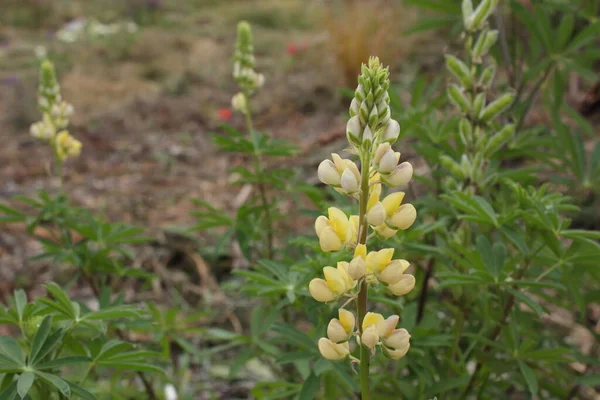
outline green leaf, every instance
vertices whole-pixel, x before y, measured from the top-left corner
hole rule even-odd
[[[18,379],[17,386],[17,392],[20,397],[23,398],[26,396],[33,384],[35,377],[34,372],[28,371],[21,374]]]
[[[124,318],[135,318],[141,316],[141,310],[134,306],[125,305],[121,305],[100,310],[89,313],[83,316],[80,320],[101,320],[105,321]]]
[[[29,355],[29,363],[34,366],[38,360],[37,358],[42,347],[48,337],[51,327],[52,317],[47,315],[43,320],[38,329],[34,337]]]
[[[67,382],[66,382],[59,377],[55,375],[39,371],[35,371],[34,373],[47,382],[51,384],[57,388],[62,394],[68,398],[71,396],[71,391],[70,387]]]
[[[567,47],[567,52],[572,52],[589,43],[595,40],[600,34],[600,21],[597,21],[589,25],[578,34],[571,42]]]
[[[27,297],[25,291],[21,289],[15,291],[14,296],[15,305],[19,319],[20,322],[23,321],[23,310],[24,310],[27,303]]]
[[[73,319],[77,319],[78,315],[72,302],[64,290],[54,282],[51,282],[45,285],[45,287],[48,291],[54,298],[57,302],[58,306],[50,304],[53,303],[47,299],[42,298],[41,301],[50,306],[51,306],[60,311],[61,309],[63,313]]]
[[[35,368],[39,370],[57,368],[67,365],[82,363],[87,363],[92,361],[91,358],[84,356],[71,356],[67,357],[60,358],[36,365]]]
[[[538,382],[534,372],[524,361],[518,359],[518,364],[521,372],[526,382],[530,392],[534,396],[536,396],[538,391]]]
[[[320,388],[320,377],[316,376],[314,372],[312,372],[305,381],[298,397],[298,400],[312,400],[316,398],[316,394]]]
[[[95,396],[83,388],[79,386],[74,383],[67,381],[70,387],[73,394],[73,395],[78,396],[82,399],[85,400],[97,400]]]
[[[592,387],[600,385],[600,374],[596,374],[594,375],[590,375],[582,376],[577,378],[577,383],[583,386]]]
[[[0,350],[11,360],[21,366],[25,366],[25,361],[23,353],[20,345],[14,338],[6,336],[0,336]]]
[[[295,328],[289,325],[278,323],[274,324],[272,330],[280,334],[284,339],[290,343],[293,343],[303,348],[308,349],[316,349],[316,344],[309,336]]]
[[[62,329],[58,329],[47,337],[38,353],[37,357],[38,361],[43,359],[60,343],[63,336],[64,330]]]
[[[18,382],[14,381],[9,386],[4,389],[4,391],[0,392],[0,400],[14,400],[18,399],[17,387],[17,383]]]
[[[541,318],[545,313],[543,307],[538,303],[520,291],[509,288],[508,287],[507,291],[512,294],[512,295],[530,308]]]

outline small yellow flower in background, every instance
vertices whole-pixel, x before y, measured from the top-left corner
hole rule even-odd
[[[57,134],[55,141],[56,153],[59,160],[63,161],[68,158],[72,157],[76,157],[80,155],[82,145],[81,142],[72,137],[67,131],[62,131]]]
[[[232,101],[232,108],[237,111],[241,112],[242,114],[246,114],[248,111],[248,102],[244,93],[240,92],[233,96]]]
[[[44,114],[42,121],[32,124],[30,130],[31,135],[36,138],[45,141],[51,141],[55,137],[56,133],[56,129],[53,123],[51,118],[49,114]]]

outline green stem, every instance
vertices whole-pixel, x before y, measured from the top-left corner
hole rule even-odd
[[[359,223],[358,244],[366,244],[368,233],[368,223],[366,218],[369,195],[369,181],[370,159],[370,154],[366,154],[361,160],[361,190],[359,204]],[[369,375],[370,353],[369,348],[361,344],[360,351],[360,378],[361,400],[371,400]],[[368,285],[364,277],[360,282],[360,284],[357,301],[358,326],[359,334],[362,335],[362,327],[363,321],[367,312],[368,292]]]
[[[263,210],[265,214],[267,238],[267,249],[266,253],[268,259],[272,259],[273,255],[273,221],[269,202],[266,191],[266,186],[264,180],[264,169],[261,161],[260,154],[257,150],[252,118],[251,111],[250,97],[248,93],[244,93],[246,104],[246,108],[245,117],[248,133],[254,145],[253,159],[254,169],[258,182],[257,186]]]

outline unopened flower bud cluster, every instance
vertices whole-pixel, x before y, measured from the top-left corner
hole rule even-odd
[[[362,193],[362,173],[356,163],[335,153],[328,159],[321,162],[318,168],[318,176],[320,181],[341,193],[357,199],[367,199],[365,216],[367,229],[371,229],[373,234],[382,239],[392,238],[399,230],[408,229],[416,220],[416,208],[410,204],[403,204],[405,193],[397,191],[382,197],[383,185],[393,188],[408,184],[412,177],[413,169],[409,162],[401,162],[401,153],[393,151],[392,144],[399,138],[400,128],[398,122],[391,118],[388,93],[389,81],[389,70],[383,67],[377,58],[371,58],[367,65],[363,65],[355,95],[350,107],[350,119],[347,125],[347,136],[352,152],[360,156],[362,167],[368,169],[368,193]],[[337,207],[330,207],[326,215],[319,216],[314,225],[321,249],[326,252],[348,249],[354,254],[351,260],[338,262],[336,266],[323,267],[323,278],[314,278],[309,285],[309,291],[314,299],[321,302],[330,302],[346,297],[354,300],[362,281],[371,285],[382,285],[388,293],[398,296],[405,295],[415,287],[415,276],[405,273],[410,264],[402,258],[394,259],[394,248],[386,248],[376,251],[368,251],[365,243],[359,243],[361,215],[347,215]],[[350,356],[349,340],[354,337],[357,341],[372,350],[379,345],[385,354],[394,359],[402,358],[408,352],[410,335],[403,329],[395,329],[400,317],[394,315],[387,318],[375,313],[367,313],[358,330],[354,314],[342,307],[339,311],[339,318],[330,321],[327,331],[327,337],[319,340],[318,347],[324,357],[333,360],[340,360]]]
[[[40,79],[38,95],[38,103],[39,107],[42,112],[42,120],[33,124],[30,129],[31,134],[36,138],[49,143],[53,149],[55,155],[59,162],[61,162],[70,157],[76,157],[80,154],[82,145],[79,141],[72,137],[66,129],[68,127],[73,111],[72,105],[62,100],[59,85],[57,81],[53,65],[50,61],[44,60],[41,66]]]
[[[265,79],[263,74],[256,72],[255,67],[255,62],[253,40],[250,26],[246,21],[238,22],[237,31],[236,49],[234,56],[233,76],[235,80],[240,87],[242,91],[232,98],[232,107],[237,110],[243,113],[247,113],[247,96],[251,95],[259,88],[263,86]]]
[[[490,157],[512,138],[515,128],[513,124],[501,126],[494,120],[514,102],[515,94],[510,91],[489,100],[489,93],[495,77],[495,65],[484,66],[482,62],[498,39],[498,31],[489,28],[488,19],[498,5],[499,0],[482,0],[474,10],[472,0],[463,0],[462,9],[467,60],[464,61],[452,55],[446,55],[446,66],[456,81],[448,86],[447,93],[449,99],[462,115],[459,125],[459,137],[468,153],[463,155],[459,163],[448,156],[439,161],[454,175],[446,181],[454,186],[460,181],[466,180],[480,185],[485,179],[484,173],[485,157]]]

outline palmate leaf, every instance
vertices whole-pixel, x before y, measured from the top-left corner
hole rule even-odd
[[[35,365],[37,361],[43,346],[46,342],[50,331],[52,320],[52,316],[46,316],[43,320],[36,332],[31,347],[29,354],[29,364]]]
[[[4,363],[8,363],[8,360],[17,365],[23,367],[25,366],[25,360],[23,352],[21,347],[17,341],[14,338],[6,336],[0,336],[0,355],[4,354],[7,358]],[[0,359],[0,363],[3,361]]]
[[[91,358],[84,356],[71,356],[69,357],[65,357],[56,359],[43,363],[35,365],[35,368],[38,370],[51,369],[63,367],[63,366],[90,362]]]

